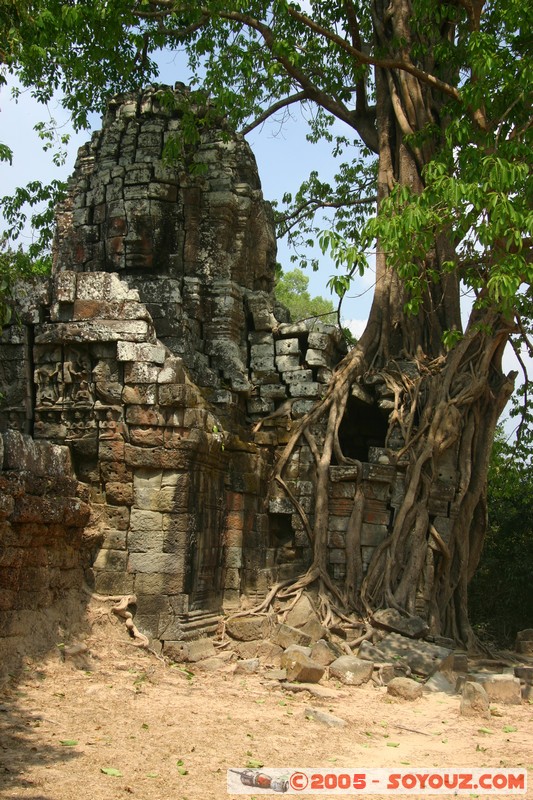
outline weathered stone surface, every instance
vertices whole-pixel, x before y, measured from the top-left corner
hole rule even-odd
[[[345,684],[358,686],[368,682],[372,676],[373,668],[373,663],[358,658],[354,656],[345,655],[338,658],[329,665],[329,676],[336,678]]]
[[[288,681],[294,681],[312,683],[318,683],[324,674],[325,668],[311,659],[304,653],[298,650],[292,649],[288,656],[285,652],[281,667],[285,668]]]
[[[327,632],[320,622],[316,611],[309,597],[304,594],[286,616],[286,624],[292,627],[301,629],[305,633],[309,635],[312,641],[317,641],[324,636]]]
[[[281,647],[286,648],[293,644],[308,646],[311,644],[312,640],[310,636],[304,632],[283,623],[280,623],[275,629],[271,638],[273,642]]]
[[[428,677],[438,670],[445,670],[452,667],[453,663],[452,651],[421,640],[412,640],[391,632],[378,645],[372,645],[365,641],[361,645],[358,652],[360,658],[371,660],[378,663],[393,663],[397,665],[403,664],[415,673],[424,677]]]
[[[514,675],[522,681],[529,684],[533,684],[533,666],[528,666],[522,665],[514,667]]]
[[[258,658],[252,658],[248,659],[243,659],[236,662],[235,667],[235,674],[250,674],[257,673],[260,668],[260,662]]]
[[[266,639],[271,631],[272,623],[270,617],[251,615],[248,616],[230,617],[226,620],[226,631],[228,635],[237,640],[244,642],[262,639]]]
[[[518,632],[516,636],[516,641],[515,648],[517,652],[522,654],[533,655],[533,628],[530,629],[526,629]]]
[[[409,618],[402,615],[395,609],[390,608],[378,610],[372,615],[372,621],[376,626],[392,632],[395,632],[408,637],[417,639],[425,635],[428,631],[428,626],[426,622],[420,618],[415,616]]]
[[[287,647],[283,652],[281,656],[281,667],[285,668],[292,658],[294,654],[302,654],[308,657],[311,655],[311,648],[300,645],[292,644]]]
[[[479,673],[475,677],[477,682],[483,686],[489,698],[489,702],[508,704],[521,704],[521,690],[519,678],[511,675],[501,674],[484,675]]]
[[[307,706],[304,710],[305,718],[311,719],[331,727],[342,728],[346,726],[347,724],[346,720],[332,714],[313,707]]]
[[[315,661],[323,666],[327,666],[344,654],[340,648],[332,642],[328,642],[324,639],[320,639],[311,646],[310,657]]]
[[[460,706],[460,714],[467,717],[476,716],[486,718],[490,718],[489,702],[489,698],[484,688],[478,683],[467,681],[463,688]]]
[[[441,672],[437,672],[427,680],[424,685],[424,690],[432,692],[441,692],[452,695],[456,693],[456,688],[454,683],[450,680],[450,676]]]
[[[415,681],[411,679],[403,677],[395,677],[387,684],[387,693],[392,696],[411,701],[417,699],[422,696],[423,690],[423,686]]]

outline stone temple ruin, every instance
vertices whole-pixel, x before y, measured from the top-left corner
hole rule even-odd
[[[221,613],[236,607],[242,594],[260,601],[275,581],[300,574],[310,562],[311,548],[300,517],[281,487],[271,488],[269,479],[276,455],[289,438],[293,421],[313,407],[347,348],[335,327],[317,323],[292,323],[273,297],[276,249],[271,209],[263,199],[254,159],[244,139],[221,128],[203,131],[199,145],[184,146],[177,162],[165,160],[166,143],[180,140],[181,111],[167,109],[168,88],[158,87],[112,99],[101,130],[79,152],[66,200],[58,210],[52,277],[19,285],[17,313],[0,338],[0,507],[2,608],[0,638],[15,652],[32,631],[67,623],[69,610],[84,583],[102,595],[136,594],[135,625],[165,653],[179,642],[214,632]],[[403,491],[403,468],[389,465],[383,447],[392,402],[383,384],[355,387],[341,431],[345,453],[363,462],[364,516],[361,563],[367,567],[374,549],[386,536]],[[329,565],[334,580],[344,576],[345,536],[355,494],[356,467],[330,467]],[[291,490],[308,513],[314,490],[314,465],[305,441],[295,450],[287,472]],[[433,511],[445,538],[455,478],[453,471],[443,478]],[[179,104],[184,88],[174,90]]]

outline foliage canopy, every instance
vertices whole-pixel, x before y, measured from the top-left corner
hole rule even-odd
[[[351,274],[365,265],[365,255],[378,237],[408,289],[411,312],[419,311],[424,283],[437,277],[424,271],[424,257],[434,238],[442,233],[454,241],[454,257],[441,268],[458,271],[461,279],[479,298],[511,309],[516,291],[531,280],[532,187],[530,166],[532,74],[528,6],[518,0],[487,2],[480,0],[414,0],[410,6],[409,27],[394,26],[394,14],[379,2],[309,2],[217,0],[196,5],[175,0],[96,0],[89,2],[3,0],[0,15],[0,63],[43,103],[59,91],[77,129],[86,125],[88,112],[102,109],[109,94],[126,90],[157,76],[156,56],[161,49],[184,50],[197,77],[194,91],[210,98],[210,113],[226,115],[229,125],[246,132],[273,116],[280,120],[298,103],[307,118],[309,139],[327,138],[339,165],[332,185],[313,171],[296,194],[285,196],[286,208],[279,212],[280,228],[297,244],[313,242],[321,226],[337,232],[332,248]],[[415,78],[431,104],[431,114],[413,119],[403,113],[401,130],[423,174],[423,187],[391,183],[375,220],[376,168],[372,155],[378,153],[379,73],[394,81]],[[13,235],[17,233],[16,216],[26,200],[46,199],[47,190],[36,182],[6,208]],[[392,86],[392,103],[399,103],[400,90]],[[316,217],[322,209],[328,209],[327,223]],[[47,192],[53,200],[61,188],[58,184]],[[36,223],[49,228],[49,217],[37,218]],[[7,148],[1,149],[0,157],[11,158]]]

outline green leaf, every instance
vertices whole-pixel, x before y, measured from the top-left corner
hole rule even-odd
[[[510,725],[506,725],[503,727],[503,731],[506,733],[508,733],[517,732],[518,728],[516,726]]]
[[[64,739],[59,741],[62,746],[68,747],[72,747],[78,745],[78,740],[72,739]]]
[[[493,734],[493,730],[490,729],[485,727],[482,727],[478,729],[479,734],[480,733],[487,734]]]
[[[400,746],[400,743],[398,742],[394,742],[390,741],[386,743],[386,746],[395,748]]]
[[[246,767],[252,769],[259,769],[263,767],[265,763],[257,759],[252,759],[254,758],[250,759],[246,762]]]
[[[123,773],[119,770],[115,768],[111,767],[107,767],[105,768],[101,768],[100,771],[105,774],[109,776],[116,777],[123,777]]]

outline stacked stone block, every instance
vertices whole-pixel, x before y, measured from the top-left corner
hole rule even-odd
[[[66,201],[59,210],[55,260],[56,272],[66,270],[119,272],[131,288],[137,288],[151,315],[158,338],[174,353],[185,357],[193,378],[200,386],[212,388],[214,401],[225,402],[227,396],[216,393],[221,387],[233,392],[232,403],[251,391],[247,367],[247,336],[246,297],[249,292],[260,296],[264,306],[271,301],[276,248],[271,209],[263,200],[253,156],[243,138],[217,129],[202,132],[198,145],[188,149],[183,146],[182,121],[189,93],[181,84],[173,90],[169,87],[153,87],[137,95],[124,95],[111,100],[102,130],[80,151]]]
[[[20,666],[24,656],[37,656],[46,650],[49,642],[60,643],[65,631],[79,625],[82,617],[83,601],[80,591],[89,559],[91,542],[83,534],[90,512],[85,489],[74,477],[68,448],[34,440],[16,430],[9,430],[0,436],[0,578],[0,675]]]

